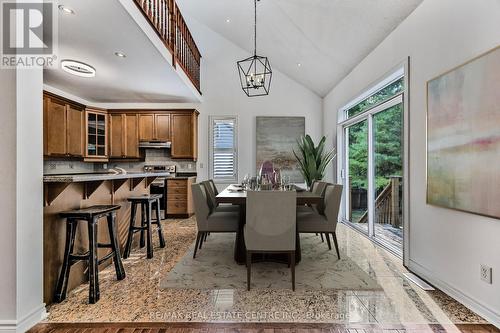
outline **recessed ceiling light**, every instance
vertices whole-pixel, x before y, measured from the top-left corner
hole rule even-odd
[[[63,12],[67,14],[75,14],[75,11],[70,8],[67,7],[63,5],[59,5],[58,8]]]
[[[116,56],[122,58],[126,58],[126,54],[125,54],[121,52],[118,51],[114,53],[115,55]]]
[[[301,63],[297,63],[297,66],[300,67],[303,65]]]
[[[61,68],[68,73],[78,76],[83,77],[94,77],[96,74],[96,69],[91,66],[87,64],[78,61],[70,60],[62,60],[61,63]]]
[[[231,21],[228,17],[226,20],[226,23],[230,23]]]

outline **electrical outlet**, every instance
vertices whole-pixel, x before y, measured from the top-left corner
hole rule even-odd
[[[200,169],[204,168],[203,167],[203,163],[198,164],[200,165]]]
[[[489,284],[492,284],[492,268],[483,264],[481,264],[480,269],[481,280]]]

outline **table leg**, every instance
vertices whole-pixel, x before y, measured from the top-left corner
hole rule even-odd
[[[246,220],[246,205],[242,204],[243,205],[239,205],[240,209],[239,217],[238,230],[236,234],[234,253],[234,259],[237,263],[242,265],[246,263],[246,248],[244,238],[244,227]]]

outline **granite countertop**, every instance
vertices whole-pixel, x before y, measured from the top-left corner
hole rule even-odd
[[[108,180],[129,179],[132,178],[155,177],[166,177],[171,174],[167,172],[152,173],[136,172],[129,172],[125,174],[101,173],[96,173],[74,174],[66,174],[62,175],[58,174],[50,175],[44,175],[43,180],[44,183],[54,183],[61,182],[65,183],[76,182],[101,181]]]

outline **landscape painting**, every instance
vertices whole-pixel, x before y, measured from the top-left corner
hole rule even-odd
[[[463,65],[428,82],[427,87],[428,98],[427,187],[427,203],[491,217],[500,218],[500,47],[491,51]]]
[[[256,167],[257,173],[264,161],[271,161],[275,168],[280,168],[282,175],[290,176],[290,181],[296,183],[301,183],[305,181],[300,171],[299,166],[293,154],[293,149],[297,150],[297,139],[305,135],[305,117],[256,117]]]

